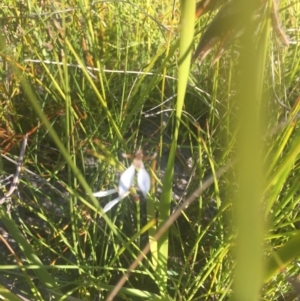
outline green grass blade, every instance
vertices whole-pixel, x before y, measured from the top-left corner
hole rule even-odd
[[[17,301],[21,301],[24,299],[22,299],[16,295],[14,294],[9,290],[1,285],[0,286],[0,295],[1,299],[4,298],[4,300]]]
[[[195,1],[191,0],[187,1],[182,1],[181,29],[180,32],[179,59],[178,90],[175,119],[175,126],[173,138],[168,160],[165,176],[163,182],[163,186],[159,210],[159,222],[158,220],[159,227],[162,226],[165,221],[169,217],[172,192],[172,185],[174,170],[174,163],[177,145],[177,141],[179,130],[181,117],[189,74],[191,58],[191,46],[193,41],[194,27]],[[168,250],[168,237],[169,233],[167,230],[158,242],[158,273],[161,278],[162,283],[166,284],[168,266],[167,268]]]
[[[50,135],[68,164],[81,184],[84,188],[86,192],[91,192],[90,188],[85,179],[79,170],[74,164],[71,157],[59,138],[57,134],[53,129],[49,121],[40,106],[33,92],[27,82],[25,78],[20,73],[16,65],[12,64],[12,66],[17,75],[20,79],[21,86],[23,87],[24,91],[36,112],[39,117],[44,125],[48,130]],[[95,207],[91,206],[91,204],[83,199],[82,200],[86,205],[94,210],[99,207],[99,204],[95,197],[91,195],[89,197],[93,202]],[[103,217],[111,228],[111,229],[115,229],[114,226],[104,213]]]
[[[277,251],[272,254],[266,265],[265,278],[266,283],[268,281],[278,273],[284,270],[287,265],[293,260],[297,258],[300,254],[300,234],[298,231],[297,234],[293,237],[283,246]]]
[[[242,39],[243,48],[238,66],[240,74],[237,81],[238,85],[238,95],[237,102],[239,106],[238,121],[238,125],[239,130],[237,143],[239,160],[237,170],[239,180],[238,183],[239,187],[235,202],[235,220],[238,234],[235,248],[236,264],[233,295],[231,300],[259,300],[259,295],[263,282],[263,264],[264,224],[262,202],[263,198],[264,176],[262,154],[264,147],[262,142],[263,132],[263,117],[266,116],[261,103],[262,97],[262,89],[264,82],[265,62],[265,58],[267,51],[267,46],[269,27],[267,19],[264,27],[264,31],[257,43],[253,41],[255,30],[255,25],[251,21],[251,17],[255,8],[253,3],[240,1],[241,9],[240,15],[241,21],[241,26],[245,27],[245,34]]]
[[[288,152],[285,156],[282,162],[278,165],[276,169],[273,173],[269,180],[268,185],[271,189],[269,190],[271,191],[266,205],[266,215],[269,213],[275,201],[283,187],[284,184],[288,178],[288,175],[292,172],[292,168],[296,160],[299,156],[300,150],[299,145],[300,141],[299,130],[297,130],[295,134],[294,140]]]
[[[4,211],[4,207],[2,205],[0,208],[0,216],[1,220],[12,236],[18,244],[24,255],[28,263],[29,264],[38,265],[40,268],[34,271],[39,280],[43,283],[46,288],[51,289],[55,292],[61,293],[59,288],[55,281],[48,272],[46,268],[44,267],[42,262],[39,258],[35,253],[34,250],[23,235],[16,224],[12,219],[8,217],[7,213]]]

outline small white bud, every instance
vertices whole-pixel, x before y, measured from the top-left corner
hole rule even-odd
[[[148,173],[145,169],[143,163],[141,163],[141,165],[137,175],[137,180],[138,186],[140,190],[143,194],[146,199],[147,194],[150,189],[151,183],[150,177]]]

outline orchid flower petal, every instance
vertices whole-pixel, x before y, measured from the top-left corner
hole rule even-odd
[[[132,184],[135,173],[135,166],[132,164],[130,167],[123,172],[120,178],[118,188],[119,196],[125,195],[123,194],[128,191],[130,188]]]
[[[151,183],[150,177],[148,173],[145,169],[143,163],[142,163],[137,175],[137,181],[139,189],[140,189],[146,199],[147,194],[150,189]]]
[[[122,198],[120,197],[119,197],[115,199],[106,204],[104,208],[103,207],[103,211],[106,213],[107,212],[114,206],[119,202],[120,202]]]
[[[96,197],[104,197],[112,194],[118,191],[117,189],[112,189],[104,191],[99,191],[92,194]]]
[[[122,195],[106,204],[104,208],[103,207],[103,211],[106,213],[107,212],[113,207],[117,204],[130,193],[128,191],[127,193],[125,192],[126,193]]]

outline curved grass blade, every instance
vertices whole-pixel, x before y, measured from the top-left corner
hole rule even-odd
[[[19,301],[25,300],[26,299],[22,297],[22,299],[16,295],[14,294],[9,290],[5,287],[1,285],[0,286],[0,296],[4,298],[4,300]]]
[[[300,241],[300,232],[298,231],[296,235],[292,238],[283,246],[277,251],[273,253],[269,260],[268,258],[266,267],[264,280],[267,282],[268,281],[278,273],[281,271],[284,271],[285,268],[290,262],[298,257],[300,253],[300,247],[299,249]]]

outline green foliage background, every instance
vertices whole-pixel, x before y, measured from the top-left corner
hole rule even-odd
[[[14,172],[17,159],[24,134],[30,133],[18,191],[1,208],[0,296],[9,300],[108,300],[116,293],[115,300],[294,300],[299,294],[298,282],[300,245],[299,220],[299,108],[300,104],[299,3],[287,0],[281,1],[279,11],[283,27],[290,39],[289,47],[283,47],[278,40],[267,17],[260,26],[258,43],[252,43],[251,34],[256,28],[247,27],[252,5],[244,5],[242,12],[247,29],[245,37],[234,43],[216,64],[212,65],[213,53],[202,62],[191,62],[191,56],[201,35],[216,14],[207,14],[198,20],[194,18],[195,1],[174,2],[170,1],[102,1],[68,0],[60,2],[3,0],[0,5],[1,38],[0,101],[0,171],[1,181]],[[133,153],[141,146],[146,156],[158,152],[157,161],[144,162],[153,179],[151,191],[146,202],[133,194],[106,215],[101,210],[110,198],[97,200],[90,195],[92,191],[111,189],[118,185],[119,175],[131,162],[122,158],[121,153]],[[3,193],[9,187],[2,181]],[[122,277],[123,287],[117,285]],[[128,271],[133,262],[135,268]]]

